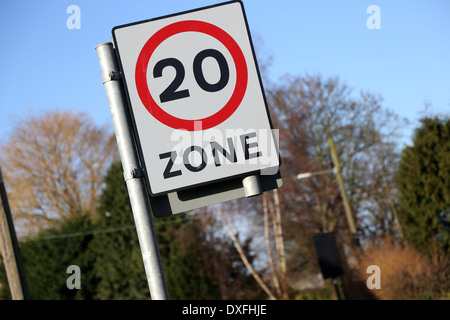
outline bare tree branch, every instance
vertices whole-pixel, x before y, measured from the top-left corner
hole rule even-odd
[[[242,261],[248,270],[257,282],[262,289],[264,290],[271,300],[276,300],[276,298],[272,292],[263,281],[253,268],[245,255],[244,251],[240,245],[238,240],[231,228],[223,212],[218,204],[216,204],[216,208],[220,215],[221,219],[225,226]]]

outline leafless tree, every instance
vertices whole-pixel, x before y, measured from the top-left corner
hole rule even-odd
[[[11,207],[21,235],[32,234],[39,230],[59,223],[62,219],[92,211],[96,208],[99,195],[101,191],[103,178],[113,158],[117,157],[117,149],[114,137],[109,128],[96,125],[87,114],[68,111],[53,111],[37,115],[30,113],[27,117],[17,121],[8,139],[2,143],[1,163],[8,188]]]

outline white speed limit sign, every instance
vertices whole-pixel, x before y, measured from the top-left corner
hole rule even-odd
[[[246,175],[263,171],[277,173],[279,165],[278,152],[255,58],[242,3],[238,0],[226,3],[113,28],[113,37],[124,78],[143,163],[151,195],[160,195],[223,179]]]

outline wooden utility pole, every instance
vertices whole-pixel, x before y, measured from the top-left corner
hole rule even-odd
[[[24,270],[21,261],[20,251],[16,235],[8,201],[4,181],[0,167],[0,193],[3,206],[3,210],[0,210],[0,250],[3,257],[3,263],[4,263],[11,294],[13,300],[24,300],[28,299],[28,293]]]
[[[332,139],[330,134],[327,131],[327,137],[329,145],[333,163],[336,170],[336,174],[341,194],[342,199],[343,199],[346,216],[350,231],[353,239],[356,243],[359,247],[359,240],[357,232],[356,226],[349,201],[347,195],[343,178],[342,179],[342,174],[339,162],[333,139]]]

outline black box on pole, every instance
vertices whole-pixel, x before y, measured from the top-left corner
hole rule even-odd
[[[336,242],[334,232],[325,233],[317,234],[313,237],[314,244],[322,274],[324,279],[329,278],[334,278],[343,274],[342,264],[340,258],[339,253]]]

